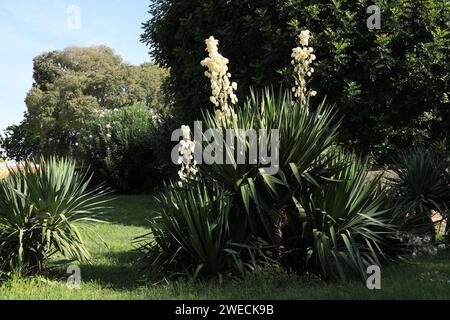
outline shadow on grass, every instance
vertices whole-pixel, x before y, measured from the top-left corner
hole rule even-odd
[[[145,284],[143,280],[143,274],[141,271],[141,265],[139,265],[138,261],[141,255],[138,251],[126,251],[124,252],[115,252],[109,253],[104,257],[109,259],[108,264],[87,264],[81,266],[83,281],[92,282],[100,285],[103,287],[114,290],[133,290]]]
[[[151,195],[136,195],[130,196],[120,195],[111,197],[112,201],[107,205],[113,208],[106,211],[102,219],[114,224],[127,226],[148,227],[148,220],[152,218],[155,214],[154,211],[157,207],[156,199]]]

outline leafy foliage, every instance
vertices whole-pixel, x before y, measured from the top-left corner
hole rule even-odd
[[[53,158],[46,160],[41,158],[34,163],[27,163],[23,169],[11,171],[9,177],[0,181],[0,270],[4,272],[20,272],[24,274],[41,274],[45,269],[45,264],[51,256],[58,253],[66,257],[86,262],[90,257],[75,222],[90,221],[98,221],[94,218],[102,209],[105,202],[101,198],[105,191],[100,188],[88,190],[89,178],[86,173],[76,172],[75,167],[75,162],[71,160]]]
[[[426,233],[434,237],[435,230],[431,215],[433,210],[438,212],[446,219],[448,219],[448,210],[450,203],[450,184],[448,168],[449,164],[448,160],[445,155],[439,152],[421,147],[400,152],[395,160],[394,175],[389,182],[391,189],[392,195],[401,205],[410,207],[406,228],[413,232]]]
[[[155,136],[155,125],[158,121],[156,115],[152,115],[145,105],[138,104],[134,106],[125,107],[112,112],[98,114],[84,126],[76,140],[78,144],[76,154],[95,171],[95,178],[101,181],[105,181],[112,187],[121,192],[131,192],[150,191],[151,187],[160,182],[160,175],[155,157],[155,152],[152,148],[152,140]]]
[[[29,157],[31,152],[33,156],[58,154],[65,156],[73,154],[75,142],[78,134],[87,122],[91,121],[95,110],[112,110],[139,103],[143,103],[149,108],[162,111],[165,103],[161,90],[162,83],[167,74],[166,70],[148,63],[139,66],[135,66],[124,63],[121,57],[115,54],[113,50],[105,46],[84,48],[70,47],[62,51],[55,51],[42,54],[34,59],[34,83],[26,98],[27,111],[25,115],[25,120],[18,126],[10,127],[5,140],[2,145],[9,157],[21,159]]]
[[[168,87],[178,111],[190,119],[199,118],[202,108],[208,105],[209,89],[206,79],[198,76],[204,72],[199,63],[204,58],[203,41],[211,35],[219,39],[222,53],[233,62],[230,71],[239,82],[239,97],[242,101],[248,94],[251,87],[259,90],[270,84],[287,81],[285,75],[291,76],[289,65],[291,50],[295,45],[294,40],[300,29],[309,29],[315,36],[312,42],[317,54],[319,62],[311,86],[318,91],[318,101],[326,96],[338,106],[339,116],[344,119],[340,139],[348,148],[363,154],[373,153],[380,161],[388,161],[387,154],[406,145],[416,145],[446,138],[450,129],[449,95],[450,67],[450,7],[447,0],[408,0],[344,1],[310,0],[287,1],[281,0],[251,0],[220,2],[213,0],[158,0],[151,2],[150,9],[151,19],[144,24],[143,42],[149,45],[151,54],[159,64],[172,68]],[[381,8],[382,30],[367,30],[366,21],[369,17],[365,10],[374,3]]]
[[[147,267],[155,277],[162,275],[176,276],[187,275],[196,277],[215,276],[222,277],[231,274],[242,274],[254,270],[257,261],[253,258],[258,251],[249,239],[235,231],[240,229],[232,225],[233,205],[232,196],[215,183],[199,183],[194,185],[186,185],[182,187],[175,185],[170,185],[164,194],[160,195],[156,218],[151,221],[149,234],[137,239],[141,244],[140,248],[145,254],[143,261]]]
[[[358,273],[363,280],[367,275],[367,268],[372,265],[381,266],[386,260],[394,259],[407,249],[401,245],[396,233],[398,229],[392,222],[393,208],[386,209],[387,195],[385,190],[380,189],[380,183],[381,175],[369,179],[367,165],[352,157],[347,160],[349,164],[333,177],[332,181],[313,191],[310,203],[298,207],[299,221],[302,228],[302,241],[308,243],[308,261],[312,268],[317,268],[327,278],[338,278],[345,279]]]
[[[305,106],[299,101],[293,101],[289,94],[281,92],[277,94],[267,89],[263,94],[252,96],[242,110],[238,111],[234,123],[227,125],[235,128],[235,134],[243,146],[247,157],[252,145],[243,132],[249,129],[279,129],[279,168],[275,175],[269,173],[265,164],[261,163],[244,165],[235,163],[224,165],[215,164],[200,166],[203,176],[221,182],[230,193],[235,195],[235,206],[245,209],[246,216],[239,217],[242,226],[248,226],[245,232],[264,239],[273,245],[274,255],[288,270],[301,273],[316,272],[328,279],[344,279],[358,275],[365,279],[367,267],[374,264],[379,265],[403,255],[406,251],[396,236],[397,227],[393,218],[395,205],[390,202],[385,190],[381,189],[379,177],[368,179],[368,166],[355,157],[343,155],[343,151],[335,147],[338,129],[332,108],[324,103],[311,112],[308,100]],[[207,126],[222,132],[221,125],[208,113],[206,119]],[[236,148],[227,144],[225,153],[237,157]]]
[[[0,135],[0,146],[4,149],[2,152],[2,157],[7,158],[14,159],[18,161],[21,161],[32,157],[34,151],[39,149],[39,138],[35,135],[31,129],[27,124],[27,118],[18,125],[12,125],[7,127],[3,135]]]
[[[233,125],[235,135],[240,144],[244,146],[244,153],[248,158],[253,147],[245,134],[247,130],[267,130],[268,142],[271,138],[271,129],[279,129],[279,166],[275,175],[267,170],[269,165],[261,163],[261,158],[257,164],[250,164],[247,157],[245,164],[237,164],[238,154],[237,144],[234,146],[227,144],[226,153],[233,155],[231,165],[225,164],[213,164],[209,166],[202,166],[205,175],[224,184],[228,190],[240,196],[240,203],[249,215],[248,225],[252,228],[254,233],[261,234],[257,229],[262,226],[269,237],[270,242],[274,242],[273,225],[278,218],[272,212],[283,211],[292,200],[293,192],[306,192],[311,184],[317,184],[321,178],[333,174],[327,170],[327,165],[332,160],[331,156],[322,156],[333,145],[336,134],[337,126],[332,124],[333,115],[332,108],[324,104],[320,105],[315,112],[308,112],[308,105],[303,105],[298,102],[294,105],[290,95],[282,92],[276,94],[271,90],[267,90],[259,95],[252,95],[242,110],[237,111],[237,119]],[[217,129],[224,134],[221,124],[216,122],[212,115],[207,114],[205,119],[208,129]],[[269,145],[269,151],[273,159],[277,150],[271,150]],[[255,209],[258,214],[251,214]]]

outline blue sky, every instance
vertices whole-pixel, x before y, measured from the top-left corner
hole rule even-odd
[[[142,32],[141,23],[148,19],[148,12],[149,0],[4,0],[0,0],[0,132],[9,125],[20,122],[26,109],[24,101],[27,92],[32,86],[32,59],[43,52],[63,49],[69,45],[87,46],[103,44],[110,46],[129,63],[140,64],[150,60],[147,47],[138,41]],[[80,29],[75,29],[67,27],[72,14],[67,10],[72,6],[77,6],[80,10]]]

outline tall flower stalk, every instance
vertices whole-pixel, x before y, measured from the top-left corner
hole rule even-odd
[[[204,75],[209,78],[211,83],[211,92],[210,101],[214,107],[216,120],[218,124],[224,124],[229,123],[234,120],[236,116],[233,106],[238,103],[238,99],[235,93],[237,89],[237,83],[230,80],[231,76],[228,66],[229,60],[221,55],[218,50],[219,41],[212,36],[205,40],[208,57],[201,62],[201,65],[208,68]],[[180,185],[191,180],[195,179],[198,172],[197,164],[194,158],[195,142],[191,140],[191,132],[189,126],[182,126],[183,140],[181,141],[179,150],[180,154],[179,163],[182,166],[178,174],[180,178]]]
[[[235,113],[233,107],[238,101],[235,91],[237,90],[237,83],[230,80],[231,76],[228,66],[229,60],[221,55],[218,51],[218,47],[219,41],[212,36],[205,40],[206,46],[206,50],[209,54],[209,56],[201,62],[201,65],[208,68],[208,71],[205,71],[205,76],[209,78],[211,82],[211,88],[212,94],[210,97],[210,102],[214,105],[216,120],[220,123],[231,120],[235,117]]]
[[[212,36],[205,40],[205,41],[208,57],[201,61],[201,65],[209,69],[203,74],[210,79],[211,91],[210,101],[214,107],[216,123],[225,125],[233,121],[236,117],[234,106],[239,102],[235,92],[237,89],[237,83],[230,80],[231,76],[228,65],[230,61],[219,53],[219,41]],[[309,97],[315,96],[317,92],[313,90],[308,90],[307,85],[308,79],[314,73],[314,69],[311,65],[316,59],[313,48],[309,46],[310,38],[310,30],[305,30],[300,33],[299,40],[300,46],[293,49],[292,54],[292,63],[294,70],[295,85],[292,89],[295,98],[300,100],[301,104],[305,105]],[[183,139],[180,143],[179,151],[180,155],[179,163],[182,167],[178,173],[180,178],[180,184],[196,178],[198,171],[197,164],[194,159],[195,142],[191,140],[191,134],[189,126],[182,126]]]
[[[294,67],[294,71],[295,85],[292,89],[293,94],[294,92],[294,97],[300,100],[302,105],[304,105],[309,97],[317,96],[317,92],[313,90],[308,90],[307,85],[309,76],[310,78],[315,70],[311,65],[316,59],[313,48],[309,47],[310,35],[310,30],[302,31],[299,37],[300,46],[293,49],[291,57],[293,58],[291,62]]]
[[[181,165],[181,169],[178,173],[180,180],[180,185],[195,179],[198,172],[197,164],[194,158],[195,147],[196,143],[191,139],[191,131],[189,126],[183,126],[181,127],[183,139],[180,143],[179,152],[179,164]]]

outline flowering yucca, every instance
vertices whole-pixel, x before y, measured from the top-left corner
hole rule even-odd
[[[233,106],[239,101],[235,93],[237,89],[237,83],[230,80],[231,76],[228,66],[229,60],[220,54],[218,49],[219,41],[212,36],[205,40],[208,57],[201,62],[201,65],[209,69],[205,72],[205,76],[209,78],[211,83],[211,91],[210,102],[214,105],[216,122],[220,124],[235,119],[236,115]],[[309,47],[310,31],[306,30],[301,32],[299,38],[301,46],[293,49],[292,58],[292,64],[295,66],[294,71],[295,82],[296,86],[293,88],[294,96],[302,101],[302,103],[306,103],[307,97],[314,96],[318,93],[312,90],[308,91],[306,87],[307,82],[306,78],[311,76],[314,70],[311,66],[312,62],[316,59],[313,48]],[[197,164],[194,160],[193,155],[196,143],[191,140],[190,128],[187,126],[182,126],[183,136],[183,141],[181,141],[179,151],[181,155],[179,161],[182,167],[178,174],[182,183],[194,178],[198,172]]]
[[[179,152],[180,154],[178,163],[182,166],[178,174],[180,178],[180,183],[187,182],[190,180],[194,180],[198,172],[197,164],[195,160],[193,155],[195,150],[195,142],[191,140],[191,131],[189,126],[182,126],[181,128],[183,136],[183,140],[180,143]]]
[[[292,88],[295,98],[299,98],[303,105],[308,97],[312,97],[317,95],[317,91],[307,89],[307,78],[310,77],[315,70],[310,66],[316,59],[313,48],[309,47],[310,35],[310,30],[305,30],[307,31],[302,31],[299,37],[301,47],[297,47],[293,49],[291,57],[293,59],[291,63],[294,67],[295,86]]]
[[[218,47],[219,41],[212,36],[205,40],[206,46],[206,51],[210,54],[207,58],[201,61],[201,65],[209,69],[204,74],[211,80],[211,91],[210,102],[214,105],[215,111],[215,116],[218,123],[223,123],[234,119],[236,115],[232,106],[239,102],[235,92],[237,89],[237,83],[230,81],[231,75],[228,71],[229,60],[221,55],[218,51]],[[179,151],[180,155],[179,163],[183,166],[178,173],[180,178],[180,186],[184,182],[194,179],[198,172],[197,164],[193,156],[196,143],[191,140],[191,134],[189,126],[182,126],[183,139],[180,143]]]
[[[238,101],[235,91],[237,90],[237,82],[230,82],[231,75],[228,71],[228,66],[229,60],[221,55],[218,51],[218,47],[219,41],[212,36],[205,40],[206,46],[206,50],[209,54],[209,56],[201,62],[201,65],[208,68],[208,71],[205,71],[205,76],[211,79],[211,86],[212,94],[210,98],[211,103],[213,104],[216,110],[216,118],[218,122],[222,122],[225,120],[233,119],[235,115],[233,107]]]

